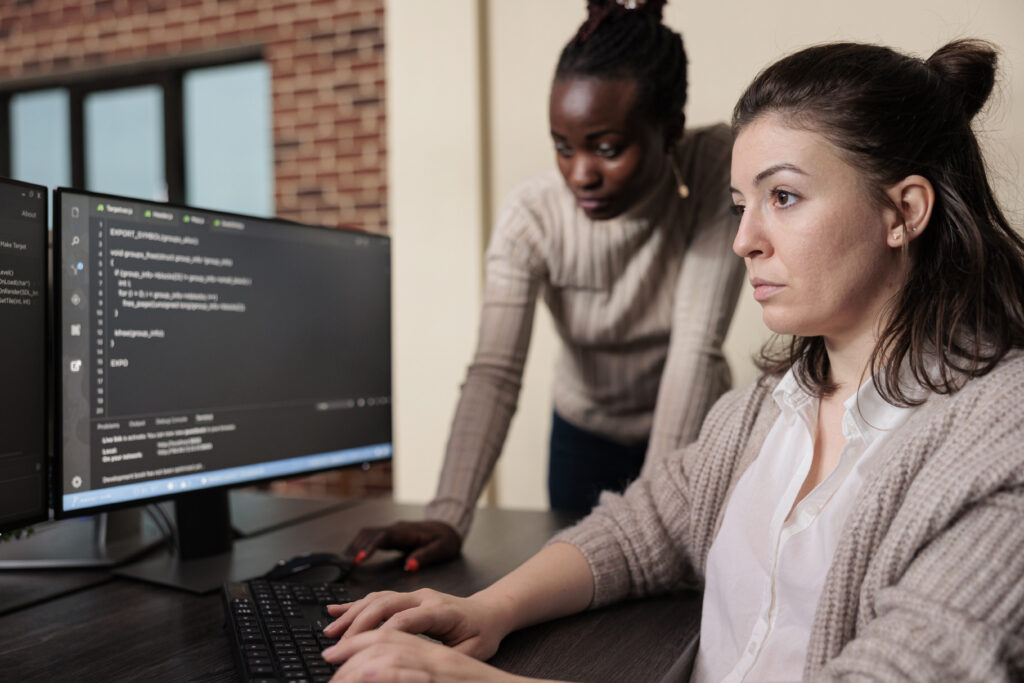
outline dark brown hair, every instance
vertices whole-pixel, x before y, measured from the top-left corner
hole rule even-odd
[[[635,79],[639,86],[638,105],[642,107],[650,122],[659,124],[680,115],[685,104],[687,87],[687,61],[681,36],[661,23],[665,0],[639,1],[635,9],[628,9],[614,0],[589,0],[587,19],[562,51],[556,68],[555,79],[570,77],[588,77],[612,79]]]
[[[907,280],[890,305],[869,366],[873,377],[885,371],[877,390],[893,405],[919,405],[900,381],[898,369],[907,360],[916,384],[938,393],[955,393],[967,378],[987,374],[1011,348],[1024,346],[1024,242],[1008,223],[994,197],[971,121],[986,103],[995,83],[997,52],[993,45],[980,40],[959,40],[948,44],[923,61],[881,46],[840,43],[811,47],[785,58],[761,72],[739,100],[732,115],[735,134],[762,116],[781,113],[789,126],[818,133],[834,144],[861,173],[877,201],[893,207],[883,190],[911,175],[921,175],[933,185],[936,197],[928,227],[910,246]],[[794,337],[784,344],[775,338],[763,347],[757,364],[768,376],[781,375],[792,367],[801,386],[820,398],[835,390],[822,337]]]

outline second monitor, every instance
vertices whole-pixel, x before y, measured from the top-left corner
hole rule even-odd
[[[0,533],[45,520],[48,516],[46,452],[46,381],[46,241],[47,209],[46,188],[0,178],[0,331],[0,373],[5,389],[0,394]]]
[[[392,453],[391,408],[390,242],[387,237],[340,229],[330,229],[69,190],[57,190],[55,206],[55,276],[58,376],[56,449],[58,456],[56,515],[65,517],[165,499],[197,501],[204,492],[389,458]],[[209,530],[205,510],[196,533],[181,532],[183,557],[223,551],[224,528]]]

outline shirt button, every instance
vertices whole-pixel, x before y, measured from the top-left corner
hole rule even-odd
[[[755,643],[751,643],[748,648],[748,652],[749,654],[753,654],[755,653],[757,648]]]

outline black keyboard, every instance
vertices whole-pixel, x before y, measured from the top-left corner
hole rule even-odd
[[[326,612],[325,605],[348,602],[353,599],[340,584],[309,584],[253,580],[245,582],[225,584],[223,592],[228,636],[231,642],[237,669],[242,680],[251,683],[277,681],[328,681],[337,667],[324,661],[321,656],[322,650],[338,641],[323,636],[322,629],[333,620]]]

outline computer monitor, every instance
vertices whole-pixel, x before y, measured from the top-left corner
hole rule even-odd
[[[13,531],[48,518],[47,484],[47,312],[46,291],[47,269],[47,191],[44,187],[0,178],[0,337],[0,376],[3,384],[0,390],[0,532]]]
[[[232,543],[226,489],[386,459],[392,456],[390,268],[390,238],[346,229],[332,229],[60,188],[56,193],[54,238],[57,387],[55,516],[68,517],[170,499],[176,502],[178,559],[189,560],[227,552]]]

